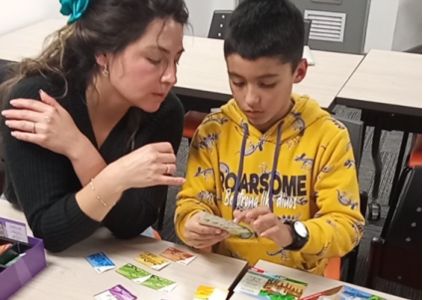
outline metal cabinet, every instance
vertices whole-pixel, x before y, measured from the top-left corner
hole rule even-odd
[[[370,0],[292,0],[295,5],[303,12],[304,18],[312,21],[309,39],[309,46],[313,49],[335,51],[353,53],[363,53],[368,19],[369,15]]]

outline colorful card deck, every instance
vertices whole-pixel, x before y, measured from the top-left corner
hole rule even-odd
[[[170,292],[176,287],[177,283],[173,281],[153,274],[129,263],[116,270],[120,274],[136,283],[159,291]]]
[[[158,291],[169,292],[170,292],[176,287],[177,283],[171,280],[155,275],[152,274],[152,276],[142,283],[142,285]]]
[[[134,300],[138,298],[130,292],[121,285],[120,286],[119,284],[115,286],[94,296],[95,300]]]
[[[227,298],[228,292],[211,286],[201,285],[200,285],[195,292],[195,294],[193,300],[224,300]]]
[[[296,300],[300,299],[303,292],[307,284],[307,283],[288,278],[284,276],[272,274],[256,268],[251,268],[244,276],[235,288],[235,292],[243,293],[267,299],[286,300]]]
[[[169,247],[159,254],[162,256],[172,261],[180,263],[187,265],[193,261],[196,257],[196,256],[192,254],[173,247]]]
[[[86,257],[87,260],[94,269],[99,273],[105,272],[106,271],[115,268],[115,264],[107,257],[105,253],[101,252],[99,252],[90,255]]]
[[[170,262],[164,258],[156,254],[146,251],[142,251],[138,256],[136,259],[139,262],[155,270],[160,270],[167,266]]]
[[[116,272],[133,281],[137,283],[141,283],[147,280],[152,274],[132,264],[128,263],[127,264],[123,266],[116,270]]]
[[[201,214],[201,215],[199,220],[200,224],[219,228],[228,232],[232,235],[241,237],[242,238],[247,239],[255,236],[255,233],[250,229],[232,221],[227,220],[221,217],[205,212]]]

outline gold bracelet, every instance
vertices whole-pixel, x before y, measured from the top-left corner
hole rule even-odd
[[[104,207],[108,207],[107,201],[106,203],[105,201],[100,195],[96,193],[96,190],[94,185],[93,178],[91,178],[89,184],[91,191],[93,191],[95,194],[95,196],[98,202],[100,202]]]

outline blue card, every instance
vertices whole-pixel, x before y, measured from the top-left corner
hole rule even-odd
[[[111,269],[115,269],[115,265],[103,252],[99,252],[90,255],[86,257],[87,260],[94,269],[99,273],[101,273]]]

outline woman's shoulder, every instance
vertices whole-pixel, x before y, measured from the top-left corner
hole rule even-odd
[[[54,97],[63,94],[64,90],[64,85],[59,82],[59,81],[49,77],[40,75],[32,75],[24,78],[18,81],[12,88],[8,99],[19,98],[32,98],[39,99],[39,90],[42,89],[50,95]]]

